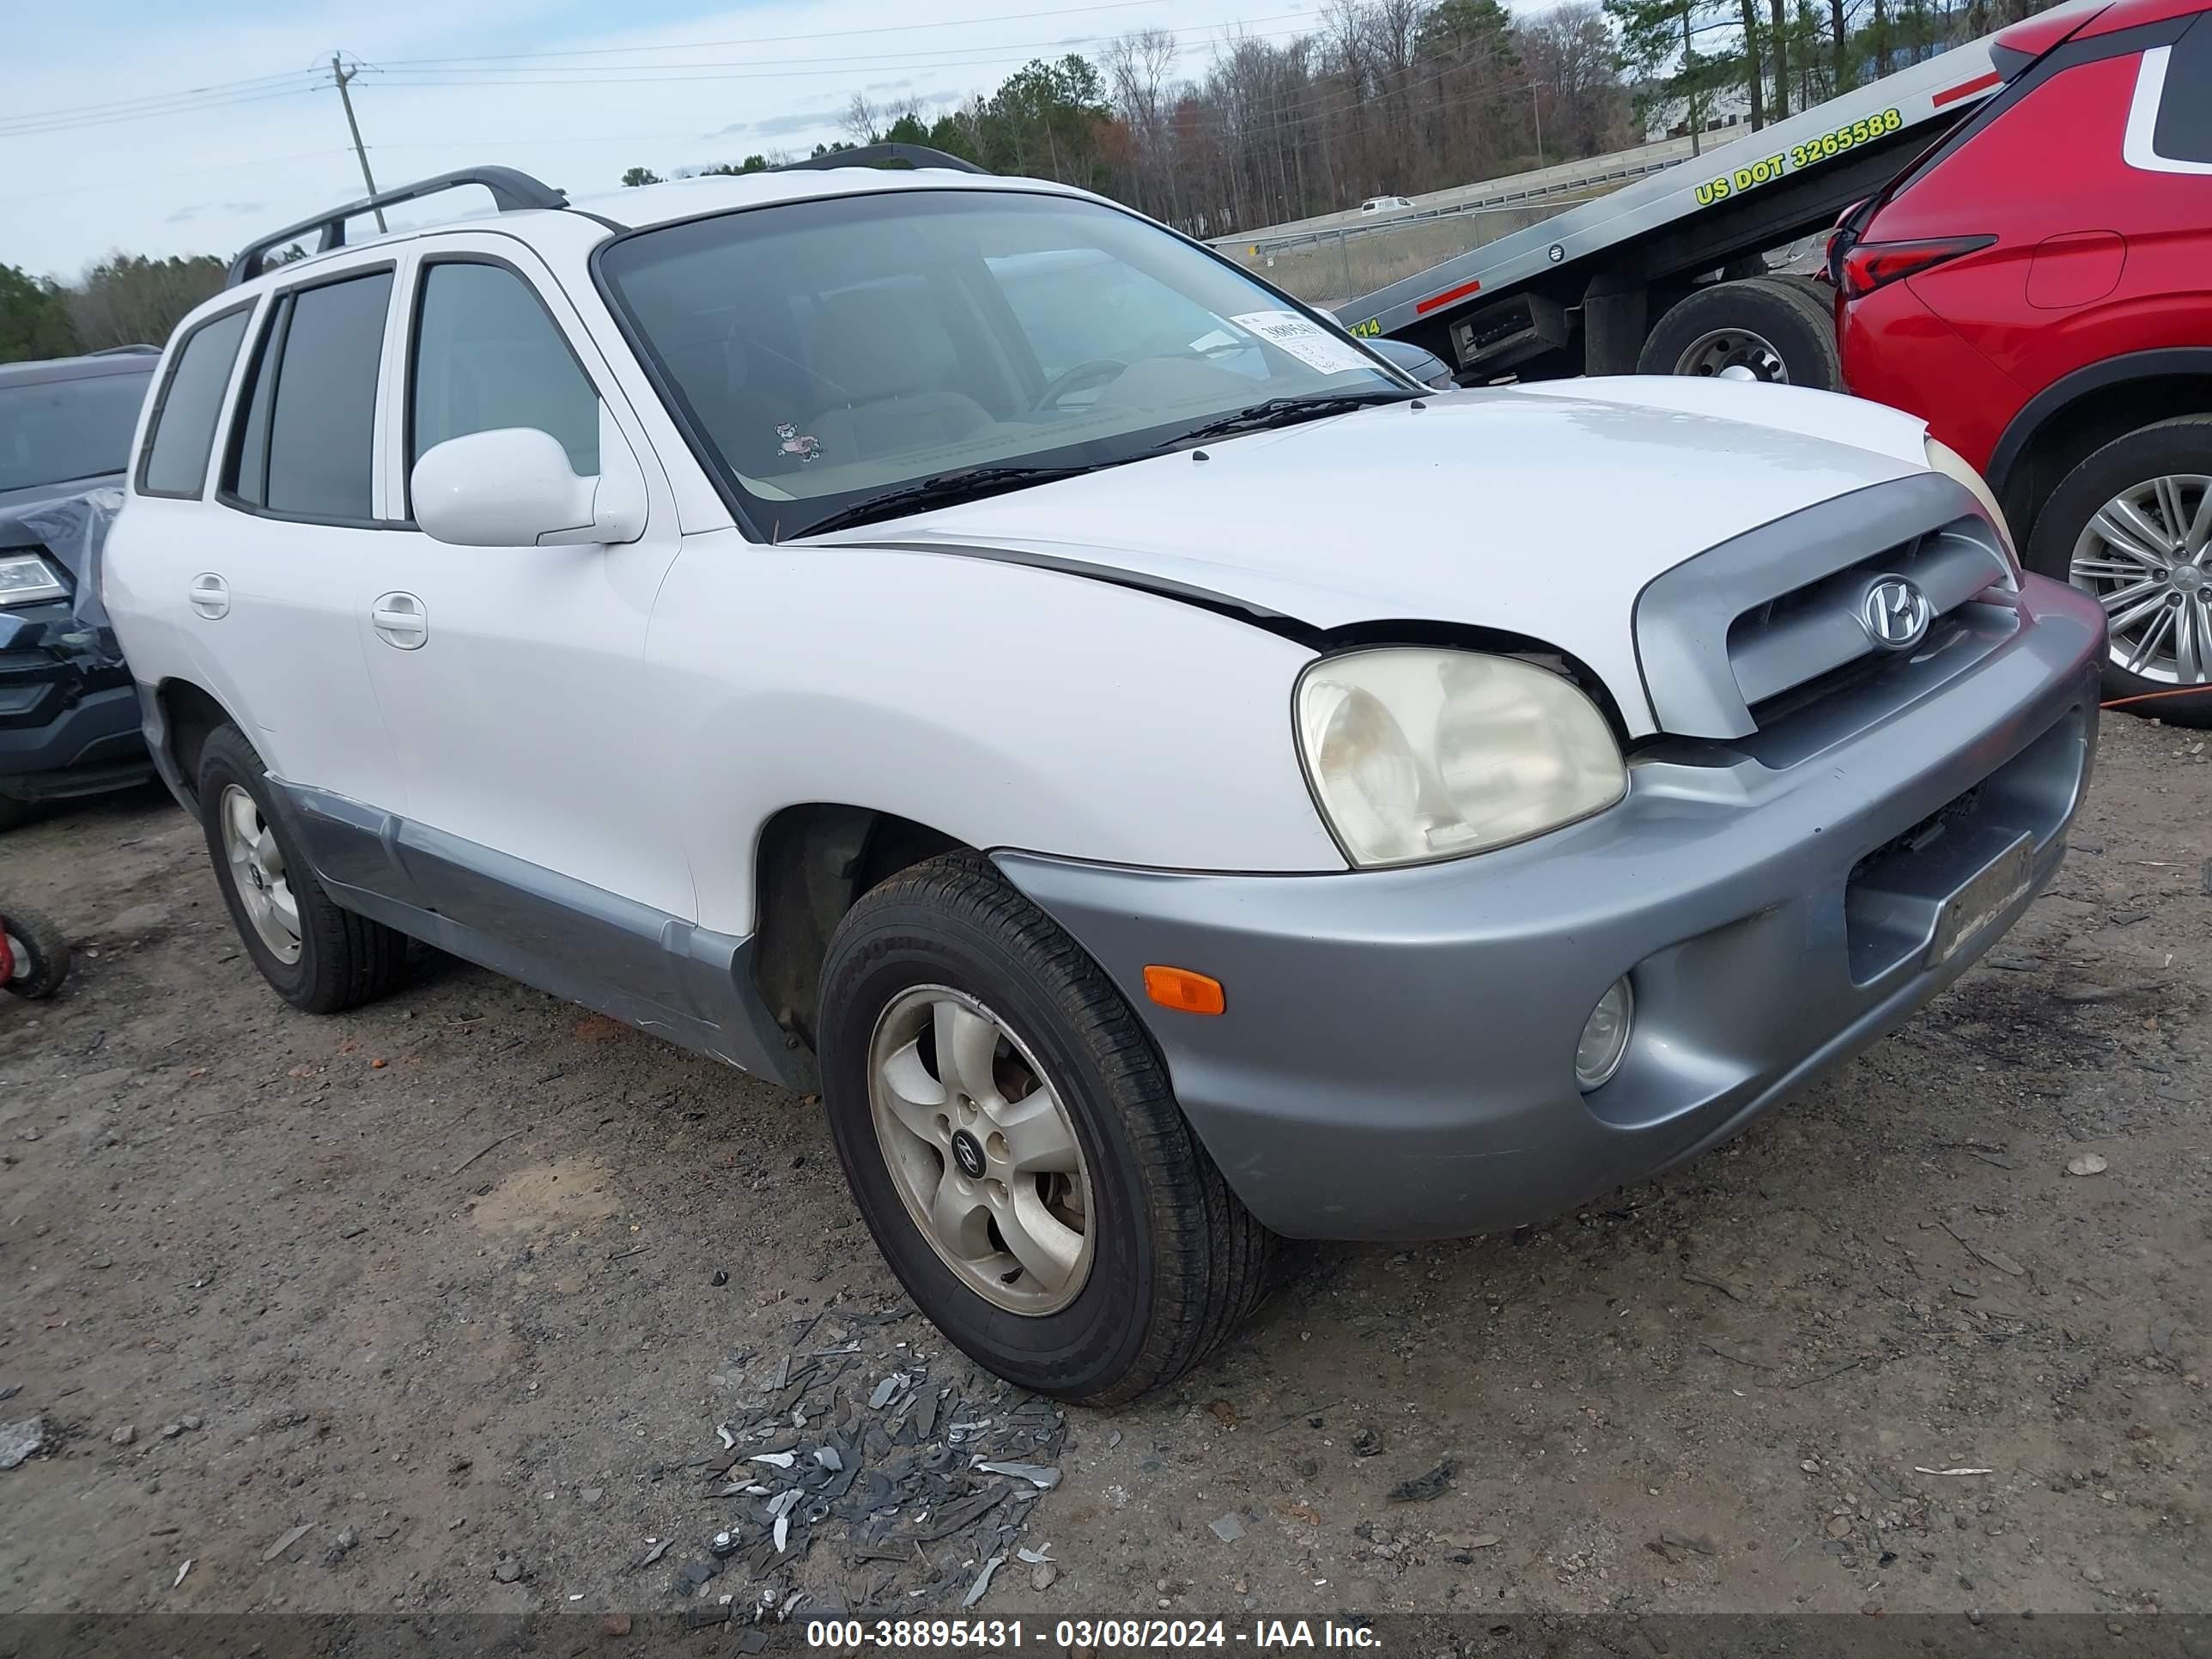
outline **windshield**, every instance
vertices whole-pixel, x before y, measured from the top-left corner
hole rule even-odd
[[[106,375],[0,386],[0,492],[68,483],[125,471],[137,416],[153,378],[149,373]]]
[[[784,538],[915,483],[975,467],[1104,467],[1151,454],[1186,432],[1267,400],[1386,394],[1407,389],[1358,347],[1227,264],[1137,217],[1097,204],[1041,193],[910,189],[738,211],[635,234],[611,245],[601,258],[605,282],[764,532]]]

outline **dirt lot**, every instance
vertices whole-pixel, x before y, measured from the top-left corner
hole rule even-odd
[[[2212,1333],[2212,776],[2202,737],[2110,716],[2101,776],[2057,887],[1991,957],[1914,1023],[1715,1156],[1543,1229],[1438,1247],[1317,1250],[1238,1341],[1176,1391],[1110,1418],[1008,1398],[913,1317],[854,1216],[817,1110],[577,1009],[452,963],[355,1016],[316,1020],[279,1005],[236,947],[195,825],[150,793],[49,819],[0,842],[0,888],[67,920],[79,974],[57,1003],[0,1009],[0,1419],[42,1419],[46,1445],[0,1479],[0,1610],[666,1611],[732,1521],[739,1552],[687,1604],[790,1597],[903,1613],[956,1609],[989,1554],[1007,1556],[977,1611],[1313,1615],[1349,1610],[2212,1610],[2207,1333]],[[763,1504],[796,1476],[746,1458],[789,1449],[809,1484],[779,1557]],[[1057,1486],[966,1472],[974,1449],[1056,1467]],[[903,1513],[866,1526],[842,1517],[883,1470]],[[863,1483],[833,1502],[824,1443]],[[1449,1458],[1432,1498],[1387,1496]]]

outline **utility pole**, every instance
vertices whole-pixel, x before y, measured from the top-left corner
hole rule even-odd
[[[1532,82],[1530,88],[1532,100],[1532,113],[1534,124],[1534,137],[1539,170],[1545,167],[1540,119],[1540,108],[1539,100],[1540,83]]]
[[[368,194],[374,198],[376,189],[348,91],[349,82],[359,71],[344,69],[339,52],[333,52],[331,62],[335,83],[339,92],[362,173]],[[380,233],[385,233],[388,228],[380,207],[374,213]]]

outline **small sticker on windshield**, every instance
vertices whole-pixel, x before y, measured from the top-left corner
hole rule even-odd
[[[778,453],[781,455],[798,458],[802,463],[812,462],[821,452],[820,441],[812,434],[799,434],[793,423],[782,422],[776,425],[775,430],[780,441]]]
[[[1237,315],[1230,320],[1324,374],[1375,369],[1376,364],[1347,340],[1295,312],[1276,310]]]

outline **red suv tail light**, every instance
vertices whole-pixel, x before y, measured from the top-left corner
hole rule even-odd
[[[1857,299],[1888,284],[1992,245],[1997,239],[1992,235],[1975,235],[1896,242],[1856,243],[1843,250],[1838,283],[1847,299]]]

